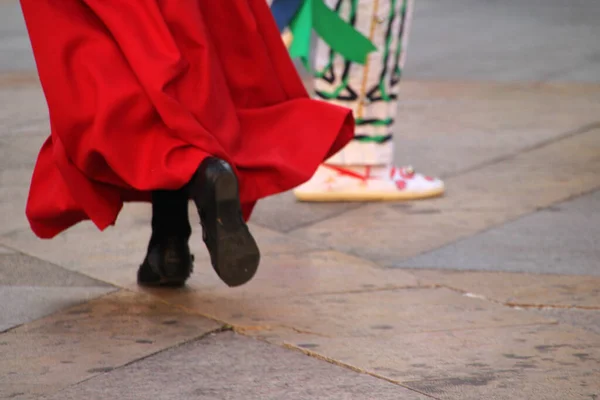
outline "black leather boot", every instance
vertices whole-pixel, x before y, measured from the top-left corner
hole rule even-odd
[[[191,181],[189,185],[190,194],[198,210],[203,230],[203,239],[209,251],[213,268],[221,279],[230,287],[239,286],[249,281],[256,273],[260,259],[259,249],[242,216],[237,177],[228,163],[218,158],[209,157],[202,162]]]
[[[138,271],[138,283],[147,286],[183,286],[193,271],[193,259],[188,244],[191,233],[191,229],[188,218],[188,193],[186,189],[175,191],[153,191],[152,196],[152,206],[153,210],[152,221],[152,232],[146,256]]]

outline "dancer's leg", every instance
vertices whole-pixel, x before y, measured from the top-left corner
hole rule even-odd
[[[398,93],[406,56],[406,51],[414,4],[413,0],[337,0],[329,2],[339,14],[374,43],[379,51],[370,54],[364,66],[344,59],[320,40],[317,49],[315,88],[317,97],[329,103],[341,105],[352,109],[356,119],[356,130],[354,138],[345,148],[327,161],[310,181],[298,188],[295,192],[299,199],[309,201],[338,201],[399,200],[424,198],[438,195],[443,192],[443,183],[439,180],[416,173],[410,168],[399,168],[393,166],[394,145],[399,139],[397,129]]]
[[[107,1],[99,0],[21,0],[50,114],[51,135],[41,150],[33,176],[26,212],[33,230],[39,237],[50,238],[82,220],[91,219],[101,230],[114,223],[125,200],[153,200],[155,215],[148,260],[160,279],[189,276],[188,232],[183,209],[183,191],[193,198],[201,216],[214,268],[228,285],[242,284],[253,276],[258,260],[258,251],[245,223],[255,202],[262,197],[288,190],[308,179],[322,161],[335,153],[352,137],[353,119],[348,110],[309,99],[281,41],[275,24],[264,0],[234,0],[227,2],[200,0]],[[173,264],[166,263],[170,249],[180,249]],[[172,225],[164,222],[172,216],[179,222]],[[153,258],[153,249],[163,249]],[[168,199],[159,200],[166,190]]]

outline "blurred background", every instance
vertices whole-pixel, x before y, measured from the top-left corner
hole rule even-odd
[[[600,47],[599,34],[600,2],[592,0],[418,0],[409,45],[409,52],[405,74],[406,79],[429,79],[484,80],[542,82],[555,81],[600,82]],[[31,70],[35,68],[19,6],[17,1],[1,0],[0,5],[0,47],[2,54],[0,61],[0,70],[5,72]]]
[[[406,71],[407,79],[495,80],[500,81],[553,82],[565,81],[586,82],[600,82],[600,54],[599,31],[600,3],[593,0],[472,0],[447,1],[441,0],[419,0],[416,9],[416,17]]]

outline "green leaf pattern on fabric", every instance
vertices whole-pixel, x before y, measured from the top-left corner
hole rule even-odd
[[[307,65],[310,55],[311,35],[313,30],[335,51],[339,53],[346,59],[361,64],[365,64],[368,54],[377,50],[376,46],[366,37],[345,21],[325,4],[323,0],[305,0],[302,6],[290,24],[290,28],[293,38],[290,48],[290,54],[292,58],[299,58]]]

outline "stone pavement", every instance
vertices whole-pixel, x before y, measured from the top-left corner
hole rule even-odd
[[[135,272],[149,236],[149,206],[142,204],[127,204],[116,226],[100,234],[89,222],[77,226],[52,241],[39,241],[29,232],[23,209],[35,156],[48,131],[47,110],[35,75],[16,1],[0,1],[0,398],[21,399],[478,399],[599,399],[600,391],[600,71],[597,64],[598,6],[595,1],[569,1],[569,9],[557,0],[487,2],[460,0],[451,8],[438,0],[421,0],[417,13],[414,60],[403,88],[401,134],[396,158],[445,177],[449,192],[441,199],[410,203],[374,204],[296,204],[288,193],[261,202],[250,226],[263,249],[263,262],[254,281],[241,288],[228,289],[215,277],[202,244],[196,218],[193,245],[197,267],[188,287],[182,290],[142,289],[135,284]],[[499,43],[493,54],[498,65],[485,60],[490,43]],[[453,42],[443,46],[434,39],[444,31]],[[459,64],[470,51],[473,63]],[[484,35],[468,35],[487,27]],[[533,48],[539,57],[525,57]],[[517,33],[529,39],[519,43]]]

